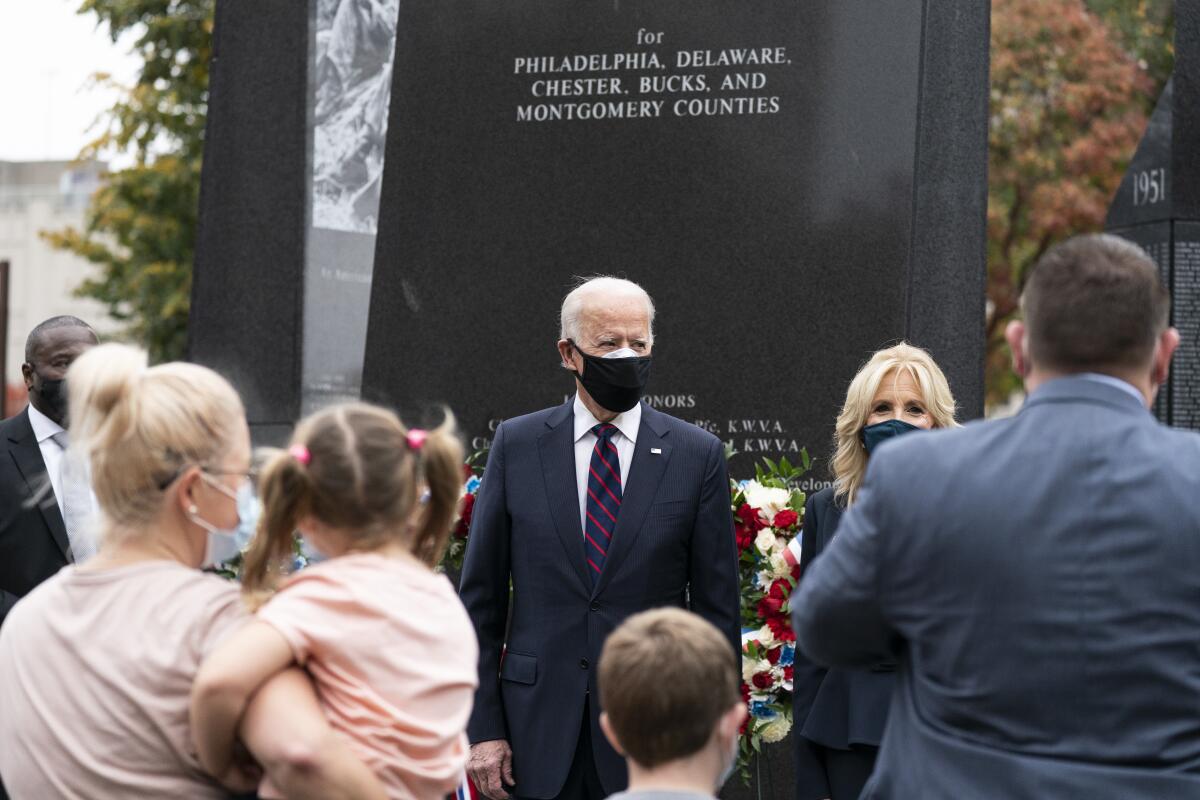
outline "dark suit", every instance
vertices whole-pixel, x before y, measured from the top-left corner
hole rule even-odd
[[[0,626],[15,602],[68,563],[69,545],[63,518],[49,484],[44,461],[29,420],[28,409],[0,423]],[[30,502],[36,496],[40,498],[36,506]]]
[[[881,741],[894,682],[894,661],[881,662],[867,669],[829,669],[816,665],[797,652],[794,668],[793,694],[796,766],[797,800],[816,800],[832,797],[836,800],[844,796],[855,798],[870,773],[874,756]],[[813,561],[831,544],[844,510],[835,500],[834,489],[830,486],[809,497],[805,503],[801,556],[801,584]],[[852,749],[855,754],[853,758],[842,756]]]
[[[863,798],[1200,798],[1200,436],[1159,425],[1138,400],[1116,387],[1079,377],[1052,380],[1032,394],[1018,416],[901,438],[882,444],[872,457],[860,497],[843,519],[837,536],[802,584],[793,617],[799,643],[813,659],[833,665],[869,664],[893,652],[899,655],[897,684],[878,761]]]
[[[713,623],[730,639],[731,659],[740,647],[738,580],[727,471],[721,442],[709,433],[642,405],[640,426],[608,558],[595,585],[587,571],[576,480],[572,402],[507,421],[498,427],[475,505],[460,587],[461,597],[475,625],[480,645],[480,684],[468,730],[471,743],[506,738],[512,746],[517,795],[551,799],[562,790],[584,724],[589,725],[593,759],[605,792],[623,790],[627,781],[624,761],[608,744],[598,728],[599,707],[595,670],[605,637],[629,615],[657,606],[688,607]],[[581,719],[586,701],[591,721]]]

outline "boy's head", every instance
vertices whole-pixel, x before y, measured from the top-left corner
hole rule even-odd
[[[640,613],[629,618],[607,639],[600,658],[598,679],[604,731],[616,749],[630,760],[631,770],[654,771],[674,762],[693,761],[698,769],[711,766],[713,786],[729,765],[746,712],[740,693],[740,679],[729,643],[713,625],[697,615],[679,609],[665,608]]]

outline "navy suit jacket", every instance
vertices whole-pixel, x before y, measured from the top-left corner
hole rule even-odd
[[[0,626],[15,602],[68,563],[69,543],[63,518],[49,484],[45,465],[26,410],[0,423]]]
[[[1138,400],[1115,386],[1072,376],[1049,382],[1034,392],[1016,417],[898,438],[880,446],[871,459],[860,497],[843,518],[837,536],[801,584],[793,618],[799,644],[815,661],[858,666],[898,653],[897,683],[876,768],[862,798],[1083,797],[1091,799],[1200,797],[1200,436],[1159,425]]]
[[[689,608],[715,624],[729,638],[731,659],[740,651],[739,598],[736,552],[724,449],[717,437],[642,404],[641,422],[611,547],[595,588],[587,570],[576,480],[572,404],[568,404],[506,421],[498,427],[475,505],[459,593],[474,623],[480,644],[479,687],[467,733],[472,743],[507,738],[512,748],[516,791],[521,797],[552,798],[562,789],[574,755],[588,695],[593,754],[600,778],[608,794],[623,789],[627,782],[624,760],[610,747],[600,731],[596,668],[603,641],[628,615],[662,605]]]

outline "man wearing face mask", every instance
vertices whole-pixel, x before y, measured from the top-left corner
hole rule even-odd
[[[95,541],[87,521],[94,512],[94,501],[82,464],[67,457],[68,442],[65,373],[75,358],[99,342],[90,325],[72,316],[57,316],[40,323],[28,335],[22,372],[29,395],[29,405],[19,414],[0,423],[0,625],[15,602],[66,564],[84,559],[95,553]]]
[[[1181,338],[1169,324],[1170,299],[1153,261],[1132,243],[1107,235],[1086,235],[1055,245],[1032,268],[1021,298],[1023,320],[1010,323],[1006,337],[1029,396],[1017,416],[891,440],[874,451],[858,498],[843,516],[835,538],[803,578],[792,604],[798,646],[817,662],[841,667],[867,665],[892,655],[898,663],[886,730],[864,798],[1200,798],[1200,649],[1200,436],[1160,425],[1149,412]]]
[[[472,745],[468,774],[486,797],[599,799],[624,789],[628,779],[625,763],[600,732],[595,668],[605,639],[627,616],[650,608],[670,606],[690,609],[717,627],[727,640],[732,665],[740,649],[736,551],[723,446],[714,435],[648,407],[640,398],[650,373],[654,311],[650,298],[637,284],[614,278],[595,278],[580,285],[563,299],[558,357],[574,378],[576,394],[563,405],[506,421],[498,427],[474,510],[460,587],[461,597],[475,625],[480,645],[480,683],[468,732]]]

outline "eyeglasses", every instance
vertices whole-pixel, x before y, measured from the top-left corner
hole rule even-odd
[[[245,480],[250,482],[252,486],[257,486],[259,471],[253,468],[244,471],[234,470],[216,470],[200,465],[196,465],[204,473],[215,477],[233,475],[240,476]],[[186,464],[181,466],[165,480],[159,482],[157,486],[159,491],[164,491],[173,483],[189,468],[194,465]]]

